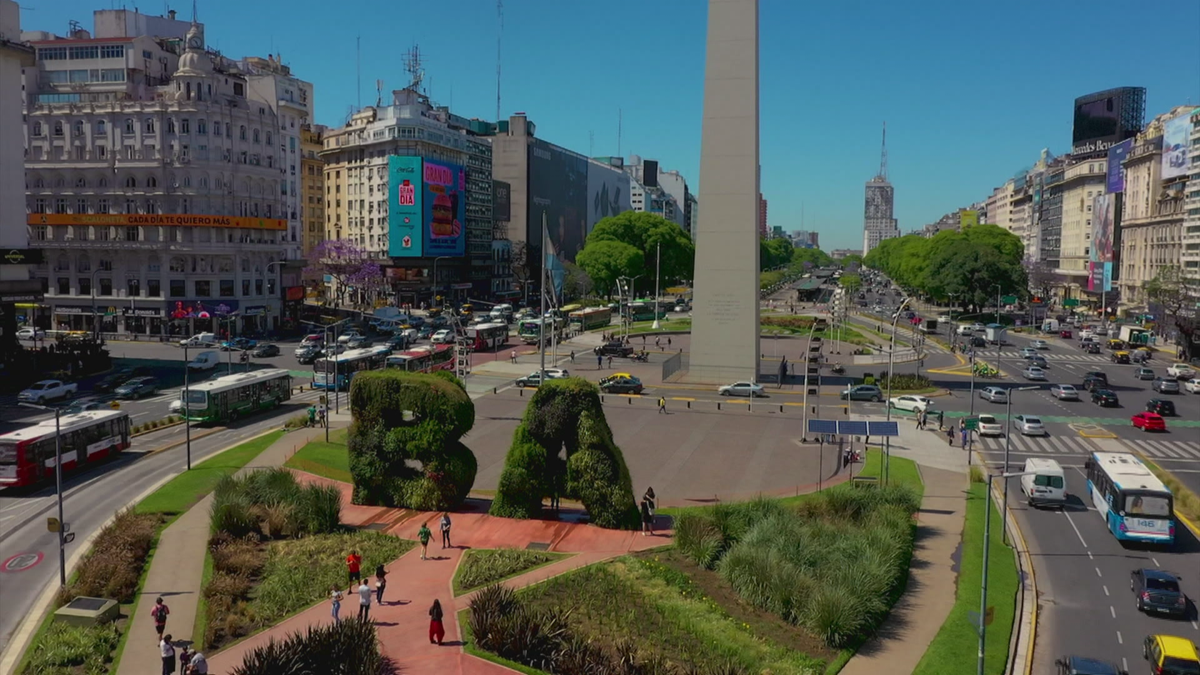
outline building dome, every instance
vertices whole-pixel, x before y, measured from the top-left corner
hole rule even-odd
[[[185,38],[186,51],[179,59],[177,75],[202,75],[211,73],[212,69],[211,61],[204,50],[204,40],[203,31],[197,23],[193,22]]]

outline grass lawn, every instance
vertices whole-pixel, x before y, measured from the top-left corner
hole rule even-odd
[[[520,549],[472,549],[465,552],[453,578],[452,586],[456,597],[493,583],[501,582],[529,571],[552,563],[567,556],[568,554]]]
[[[1200,525],[1200,497],[1185,486],[1173,475],[1142,455],[1141,459],[1152,472],[1157,477],[1170,489],[1174,496],[1174,511],[1178,514],[1189,520],[1194,524]]]
[[[183,472],[157,490],[137,505],[136,510],[141,513],[181,514],[197,503],[212,490],[222,477],[232,475],[244,467],[284,434],[280,431],[276,431],[234,447],[196,465],[189,471]]]
[[[969,491],[955,604],[946,620],[915,670],[913,675],[941,675],[945,673],[972,673],[976,671],[978,635],[970,620],[968,612],[978,612],[980,602],[986,491],[986,483],[972,483]],[[999,675],[1005,671],[1015,611],[1015,604],[1019,583],[1017,567],[1012,549],[1003,544],[1001,520],[993,502],[991,519],[992,523],[989,551],[989,579],[988,606],[994,608],[994,620],[988,627],[984,671],[988,675]]]
[[[653,329],[653,321],[642,321],[634,322],[630,333],[634,334],[665,331],[691,331],[691,318],[664,318],[660,320],[660,329]],[[609,330],[618,331],[619,327],[616,324],[599,330],[607,331]]]
[[[346,440],[347,429],[343,428],[330,432],[330,441],[318,440],[311,441],[294,454],[285,464],[285,466],[339,481],[349,483],[353,482],[349,467],[348,448]]]

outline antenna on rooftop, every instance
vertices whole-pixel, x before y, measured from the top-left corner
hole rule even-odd
[[[884,121],[883,126],[881,153],[881,163],[879,175],[883,180],[887,181],[887,161],[886,138],[886,121]]]
[[[501,113],[501,44],[503,28],[503,0],[497,0],[497,12],[499,24],[499,28],[497,36],[497,81],[496,88],[497,92],[496,101],[496,121],[500,121]]]
[[[361,36],[356,36],[356,79],[357,105],[360,110],[362,109],[361,102]]]
[[[410,88],[419,93],[423,93],[422,86],[425,76],[419,48],[419,45],[416,44],[409,50],[405,59],[405,70],[410,74]]]
[[[380,107],[382,104],[382,97],[383,79],[377,79],[376,82],[377,94],[376,107]]]

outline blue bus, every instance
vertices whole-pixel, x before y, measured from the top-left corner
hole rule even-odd
[[[391,350],[386,346],[381,346],[349,350],[335,356],[318,359],[314,364],[313,388],[344,391],[348,390],[350,382],[357,371],[382,369]]]
[[[1088,493],[1096,510],[1105,521],[1109,530],[1118,540],[1170,545],[1174,544],[1175,526],[1173,518],[1173,497],[1170,491],[1135,455],[1128,453],[1094,452],[1086,463]]]

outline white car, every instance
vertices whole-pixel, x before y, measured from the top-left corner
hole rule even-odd
[[[932,409],[935,404],[933,400],[927,397],[914,395],[903,395],[889,399],[889,406],[895,409],[916,412]]]
[[[40,329],[30,327],[19,329],[16,333],[18,339],[24,340],[45,339],[45,332]]]
[[[1195,376],[1195,371],[1189,365],[1181,363],[1177,363],[1167,367],[1167,376],[1179,379],[1188,379]]]
[[[1186,391],[1193,393],[1200,393],[1200,378],[1193,378],[1186,381],[1183,386]]]
[[[1050,392],[1053,397],[1059,400],[1079,400],[1079,395],[1077,390],[1073,385],[1065,384],[1055,384],[1050,388]]]
[[[719,387],[718,391],[721,396],[742,396],[757,397],[765,395],[764,389],[761,385],[751,382],[736,382],[736,383]]]
[[[1029,380],[1042,381],[1046,380],[1046,373],[1042,368],[1035,366],[1031,366],[1023,371],[1023,376]]]
[[[365,338],[361,334],[356,331],[348,331],[338,337],[337,342],[340,344],[347,344],[353,341],[359,341]]]
[[[1022,348],[1019,355],[1023,358],[1029,358],[1033,357],[1038,356],[1037,352],[1034,348],[1029,347],[1025,348]]]
[[[1001,436],[1004,432],[1003,424],[999,422],[995,416],[984,414],[978,416],[978,427],[977,431],[980,436]]]
[[[1039,339],[1032,342],[1032,348],[1039,350],[1049,350],[1049,344],[1045,340]]]
[[[169,406],[169,414],[176,415],[180,415],[183,411],[183,407],[182,398],[181,397],[172,400]]]
[[[436,332],[432,335],[431,340],[432,344],[441,344],[448,343],[453,341],[453,336],[452,331],[444,329]]]
[[[60,380],[42,380],[31,385],[26,389],[18,393],[18,402],[30,402],[40,405],[53,400],[69,398],[77,392],[77,385],[73,383],[66,383]]]
[[[1023,435],[1032,436],[1044,436],[1048,434],[1039,417],[1027,415],[1015,415],[1012,421],[1013,426]]]

